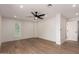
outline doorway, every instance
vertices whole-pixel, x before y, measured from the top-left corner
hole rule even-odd
[[[79,33],[78,26],[79,28],[78,24],[79,25],[77,21],[71,21],[67,22],[67,40],[76,41],[78,41],[79,37]]]

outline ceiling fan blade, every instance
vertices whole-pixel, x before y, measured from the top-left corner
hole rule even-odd
[[[41,18],[39,19],[43,19],[45,18]]]
[[[38,15],[41,16],[45,16],[45,14],[40,14],[42,15]]]
[[[39,19],[43,19],[44,18],[38,17]]]
[[[32,11],[31,13],[35,16],[35,15]]]
[[[31,12],[34,16],[35,17],[41,19],[45,19],[41,17],[46,15],[44,14],[42,14],[38,15],[40,14],[36,11],[37,12]]]

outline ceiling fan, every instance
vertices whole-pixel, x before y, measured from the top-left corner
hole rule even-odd
[[[36,11],[37,12],[32,12],[30,13],[34,16],[34,20],[40,19],[44,19],[43,16],[47,15],[45,14],[40,14]]]

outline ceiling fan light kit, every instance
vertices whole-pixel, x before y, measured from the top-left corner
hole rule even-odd
[[[37,20],[39,18],[35,17],[34,16],[34,20]]]

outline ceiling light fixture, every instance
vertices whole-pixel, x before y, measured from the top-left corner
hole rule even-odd
[[[52,4],[48,4],[48,7],[52,7]]]
[[[76,4],[73,4],[72,7],[76,7]]]
[[[16,18],[16,16],[13,17]]]
[[[76,15],[79,15],[79,13],[76,13]]]
[[[23,8],[25,6],[21,5],[20,4],[20,8]]]

